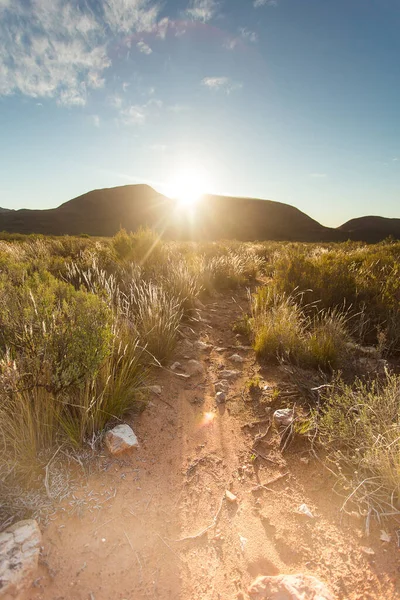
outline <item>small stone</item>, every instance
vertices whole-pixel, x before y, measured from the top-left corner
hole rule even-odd
[[[237,377],[240,375],[239,371],[235,370],[222,370],[220,374],[223,379],[232,379]]]
[[[300,460],[300,462],[306,465],[310,464],[309,463],[309,458],[307,457],[301,457]]]
[[[305,504],[301,504],[297,510],[298,514],[302,514],[312,519],[314,518],[314,516],[307,505]]]
[[[232,503],[236,503],[237,501],[237,496],[233,494],[233,493],[228,490],[226,490],[225,495],[228,501]]]
[[[0,535],[0,598],[7,600],[20,597],[21,593],[32,585],[37,567],[42,539],[41,533],[38,524],[35,520],[25,520],[16,523],[4,530]]]
[[[174,371],[179,370],[177,369],[182,369],[182,366],[180,362],[174,362],[171,367],[171,370]]]
[[[375,551],[372,548],[368,547],[361,547],[360,549],[364,554],[372,556],[375,555]]]
[[[217,382],[216,382],[214,386],[216,392],[223,391],[221,392],[226,392],[229,386],[229,384],[227,380],[221,380]]]
[[[161,395],[162,391],[162,390],[161,386],[157,385],[152,385],[154,386],[149,386],[149,391],[157,395]]]
[[[188,361],[186,368],[187,373],[191,375],[200,375],[204,373],[204,368],[202,363],[196,360],[193,359]]]
[[[287,427],[291,425],[294,419],[294,409],[279,409],[274,412],[273,416],[273,420],[275,424],[278,428]]]
[[[216,352],[221,353],[227,350],[227,348],[223,347],[219,347],[215,348],[215,350]]]
[[[244,361],[244,359],[238,354],[234,354],[228,358],[232,362],[239,363],[243,363]]]
[[[133,448],[137,448],[139,444],[136,436],[130,426],[126,424],[120,424],[115,427],[106,433],[105,438],[105,443],[107,448],[112,455],[117,455]]]
[[[248,589],[248,594],[252,600],[334,600],[334,597],[325,584],[313,576],[300,574],[294,575],[260,576],[254,581]]]
[[[217,404],[221,404],[225,403],[226,399],[226,395],[225,392],[219,391],[216,395],[216,400]]]
[[[194,343],[194,346],[197,350],[204,351],[210,350],[212,347],[212,345],[199,340]]]

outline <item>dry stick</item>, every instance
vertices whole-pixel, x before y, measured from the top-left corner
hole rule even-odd
[[[258,451],[257,451],[254,447],[250,450],[260,457],[266,461],[271,463],[275,465],[277,464],[277,461],[275,461],[265,456]]]
[[[62,447],[62,445],[60,445],[50,460],[47,464],[45,468],[45,478],[44,482],[48,498],[52,499],[50,492],[48,480],[49,475],[49,471],[48,470],[50,465]]]
[[[161,536],[160,534],[156,532],[155,535],[159,537],[160,539],[171,552],[179,559],[180,559],[180,557],[168,544]]]
[[[217,513],[215,515],[211,524],[198,533],[192,536],[189,536],[176,540],[176,542],[180,542],[189,540],[193,540],[203,536],[209,529],[216,526],[223,504],[224,496],[223,496],[220,503]]]
[[[92,533],[96,531],[101,527],[102,527],[118,518],[117,516],[116,516],[97,526],[88,533]]]
[[[124,534],[131,548],[132,552],[136,553],[135,552],[135,551],[129,537],[128,536],[128,535],[125,530],[124,533]]]
[[[260,484],[252,488],[252,491],[256,491],[259,489],[265,489],[269,491],[275,491],[271,489],[266,486],[273,484],[289,475],[289,471],[285,473],[280,475],[269,481],[264,484]]]

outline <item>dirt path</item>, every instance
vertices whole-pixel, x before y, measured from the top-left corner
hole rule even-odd
[[[246,307],[245,293],[233,297],[226,295],[208,304],[201,313],[202,322],[184,330],[187,337],[179,344],[176,358],[185,369],[190,358],[202,363],[202,372],[187,379],[170,372],[160,372],[153,382],[162,387],[162,397],[172,408],[155,395],[148,408],[131,422],[140,443],[140,449],[131,456],[118,460],[102,455],[99,469],[63,508],[44,532],[44,548],[39,577],[24,600],[151,600],[229,600],[246,598],[246,588],[255,576],[302,572],[314,575],[325,581],[339,598],[357,599],[400,598],[399,575],[400,562],[396,545],[379,542],[379,529],[368,538],[363,538],[363,523],[340,512],[342,500],[332,493],[332,482],[316,461],[308,456],[304,448],[281,455],[278,434],[271,428],[257,448],[267,461],[252,451],[254,436],[268,431],[268,409],[277,404],[271,391],[281,375],[278,369],[268,369],[260,385],[269,387],[258,401],[251,400],[245,383],[260,372],[252,351],[246,348],[232,349],[243,343],[232,331],[232,324],[240,314],[240,306]],[[223,369],[237,369],[241,373],[230,381],[226,404],[216,405],[214,383],[220,379]],[[296,509],[305,502],[315,514],[314,520],[296,513]],[[199,340],[212,345],[211,349],[200,349],[191,345]],[[245,360],[239,365],[228,359],[235,352]],[[237,496],[237,502],[230,502],[224,497],[227,489]],[[376,554],[366,554],[362,547],[372,548]],[[267,488],[253,489],[261,483]],[[254,428],[248,424],[260,421]]]

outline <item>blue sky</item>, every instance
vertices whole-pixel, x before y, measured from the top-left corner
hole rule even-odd
[[[212,192],[266,198],[291,203],[326,225],[336,226],[355,216],[374,214],[400,218],[400,4],[399,0],[121,0],[0,0],[0,206],[11,208],[50,208],[94,188],[146,182],[163,191],[173,175],[188,167],[207,173],[207,184]]]

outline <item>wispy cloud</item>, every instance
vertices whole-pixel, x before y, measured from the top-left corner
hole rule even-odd
[[[232,81],[229,77],[207,77],[202,80],[201,84],[211,90],[218,91],[223,91],[228,94],[234,91],[238,90],[242,88],[242,84],[240,82],[236,82]]]
[[[128,126],[143,125],[147,121],[150,116],[155,116],[162,107],[162,101],[155,99],[150,99],[149,101],[141,105],[132,105],[122,108],[119,113],[118,121],[124,125]]]
[[[133,31],[141,32],[150,31],[155,27],[160,10],[160,5],[149,0],[103,0],[104,19],[111,29],[117,32],[130,33]]]
[[[190,4],[186,11],[187,15],[191,18],[195,20],[199,20],[205,22],[211,20],[216,14],[219,8],[219,2],[216,0],[191,0]]]
[[[248,43],[256,43],[258,40],[258,34],[253,31],[243,27],[238,29],[238,35],[234,37],[229,38],[225,41],[223,45],[226,49],[230,50],[234,50],[241,41]]]
[[[78,3],[73,0],[0,0],[0,96],[18,93],[35,98],[54,98],[59,105],[80,106],[85,105],[89,92],[104,86],[107,69],[112,65],[108,50],[110,34],[123,35],[127,33],[155,32],[164,38],[168,22],[164,19],[157,21],[161,7],[156,0],[101,0],[96,7],[96,12],[89,10],[87,2]],[[152,49],[144,43],[139,46],[140,51],[149,54]]]
[[[252,43],[256,43],[258,41],[258,37],[257,33],[246,28],[243,27],[239,29],[240,36],[245,40]]]
[[[278,7],[278,0],[254,0],[253,4],[254,8],[258,8],[264,6]]]
[[[91,116],[91,119],[94,126],[98,128],[100,127],[100,116],[95,114]]]
[[[141,53],[148,55],[152,53],[152,51],[151,47],[144,42],[143,41],[139,41],[137,44],[137,47]]]

